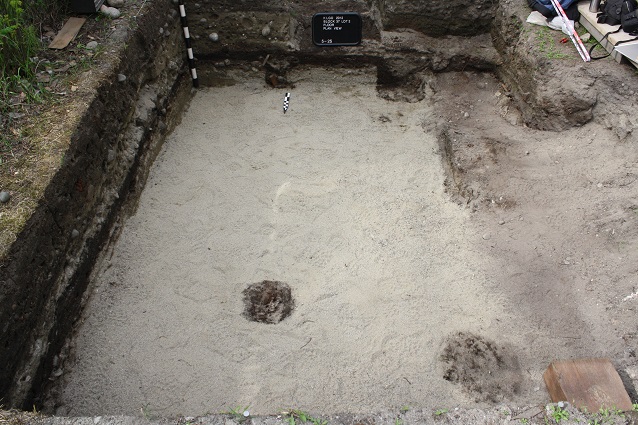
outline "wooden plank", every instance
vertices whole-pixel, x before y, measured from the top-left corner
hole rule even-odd
[[[578,408],[585,408],[590,412],[597,412],[602,408],[615,408],[625,411],[632,411],[632,403],[617,372],[609,359],[596,358],[592,359],[582,359],[558,361],[553,361],[544,373],[543,377],[553,402],[564,401],[571,403]]]
[[[86,18],[82,18],[70,17],[63,27],[53,40],[48,47],[52,49],[64,49],[77,35],[82,26],[86,22]]]

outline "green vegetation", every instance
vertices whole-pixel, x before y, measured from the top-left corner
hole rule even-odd
[[[399,414],[397,416],[394,420],[394,425],[403,425],[405,417],[403,416],[410,410],[410,406],[406,405],[402,405],[399,410]]]
[[[448,409],[444,408],[443,409],[439,409],[434,412],[434,415],[437,416],[441,416],[447,413],[448,413]]]
[[[50,124],[59,116],[45,115],[43,107],[53,98],[52,89],[46,89],[47,82],[37,80],[50,78],[49,68],[56,67],[44,58],[52,55],[41,41],[41,31],[54,32],[66,18],[67,0],[0,0],[0,188],[11,193],[11,201],[3,207],[0,219],[0,256],[4,255],[19,233],[37,205],[39,199],[55,170],[54,163],[60,163],[58,158],[66,142],[58,129],[54,134]],[[65,59],[69,57],[69,53],[65,51]],[[67,88],[57,87],[60,92]]]
[[[569,415],[570,416],[568,411],[563,409],[560,405],[556,406],[552,405],[551,407],[550,405],[550,414],[556,423],[560,423],[561,421],[569,419]]]
[[[38,92],[35,82],[35,75],[37,67],[37,61],[33,59],[37,54],[40,48],[40,43],[34,25],[30,20],[21,0],[0,0],[0,9],[5,13],[0,15],[0,110],[4,111],[8,109],[10,98],[17,93],[24,93],[23,97],[30,101],[37,100]]]
[[[303,424],[310,423],[314,425],[327,425],[328,421],[323,419],[314,417],[303,411],[294,409],[282,413],[287,420],[289,425]]]
[[[602,416],[600,417],[607,418],[613,416],[617,416],[624,417],[623,412],[619,409],[614,406],[610,408],[603,408],[602,406],[598,413]]]
[[[570,54],[564,53],[558,50],[557,46],[557,42],[553,31],[546,27],[540,27],[537,31],[536,37],[536,41],[538,46],[538,50],[548,59],[559,59],[568,58],[572,56]]]
[[[41,102],[42,90],[36,78],[42,62],[38,57],[45,47],[42,43],[40,37],[40,31],[43,27],[60,21],[66,11],[67,2],[63,0],[0,0],[0,112],[8,112],[17,106]]]
[[[140,408],[140,412],[145,419],[148,420],[152,420],[153,418],[153,416],[150,409],[150,405],[149,404],[145,404]]]
[[[613,424],[617,423],[615,419],[620,419],[624,421],[625,416],[623,412],[619,409],[614,406],[610,408],[605,407],[601,407],[595,416],[589,421],[589,425],[598,425]]]
[[[234,408],[231,408],[227,411],[223,412],[220,413],[228,415],[239,423],[243,423],[245,421],[249,419],[249,414],[248,412],[249,406],[243,407],[239,406]]]

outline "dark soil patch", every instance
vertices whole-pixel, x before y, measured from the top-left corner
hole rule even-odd
[[[285,283],[277,281],[271,281],[265,280],[261,282],[253,284],[243,291],[245,307],[244,314],[249,320],[262,323],[277,324],[290,315],[295,306],[290,287]]]
[[[465,390],[478,402],[499,402],[506,399],[510,399],[519,392],[520,383],[522,379],[517,357],[511,349],[499,345],[480,336],[470,333],[460,332],[448,338],[440,360],[446,364],[443,378],[451,382],[462,385]]]

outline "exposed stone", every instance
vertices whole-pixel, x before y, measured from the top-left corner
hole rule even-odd
[[[9,192],[5,191],[1,191],[0,194],[0,203],[8,203],[11,198],[11,196]]]
[[[119,18],[121,14],[119,10],[120,9],[118,9],[114,7],[110,7],[103,5],[102,5],[100,9],[100,12],[106,16],[110,17],[111,19],[115,19]]]

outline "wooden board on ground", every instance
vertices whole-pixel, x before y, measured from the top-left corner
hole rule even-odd
[[[547,387],[553,402],[566,401],[579,408],[586,408],[590,412],[597,412],[602,408],[615,408],[625,411],[632,411],[632,403],[622,382],[617,372],[609,359],[596,358],[592,359],[582,359],[558,361],[553,361],[543,375]]]
[[[82,18],[70,17],[63,27],[53,40],[48,47],[54,49],[63,49],[74,39],[85,22],[87,18]]]

